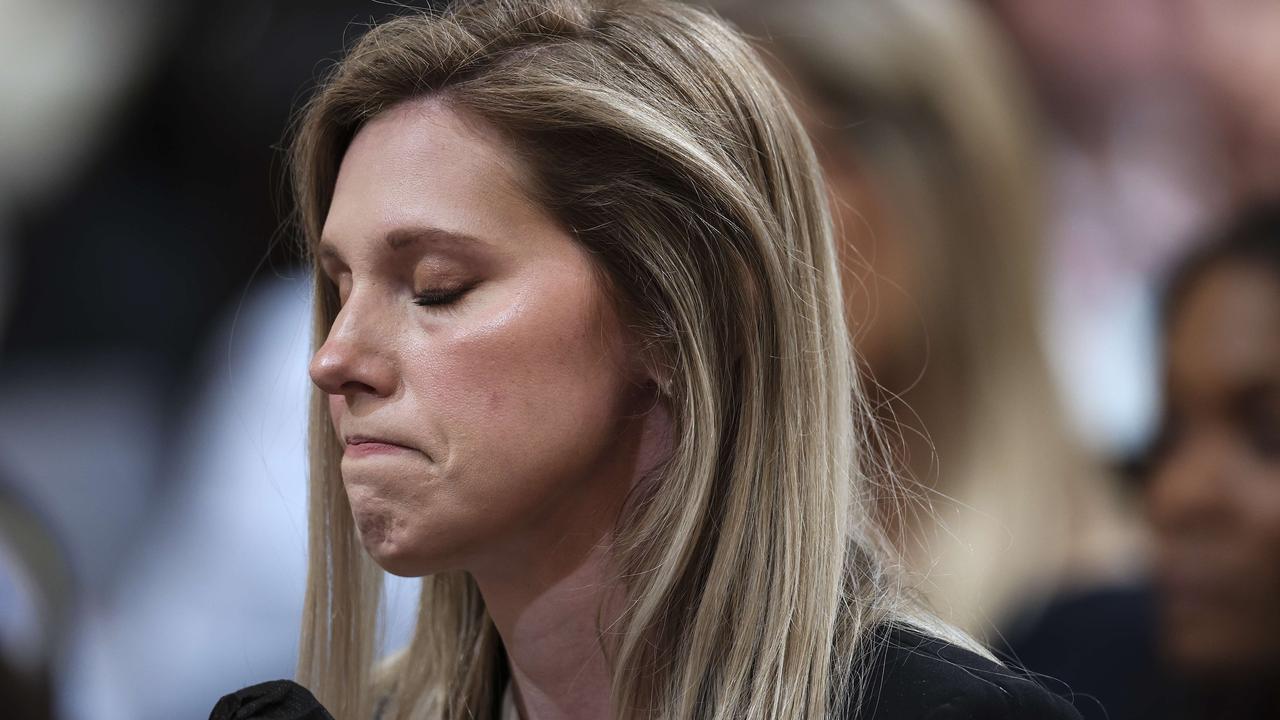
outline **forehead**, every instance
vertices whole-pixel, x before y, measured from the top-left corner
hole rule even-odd
[[[1171,326],[1168,346],[1170,379],[1175,389],[1204,393],[1227,392],[1243,384],[1280,382],[1280,279],[1266,270],[1234,262],[1227,262],[1208,269],[1189,289]]]
[[[366,241],[387,236],[405,227],[431,227],[452,233],[482,238],[505,238],[525,225],[546,223],[546,214],[523,190],[522,180],[526,175],[515,153],[501,135],[482,122],[454,110],[438,98],[423,98],[404,102],[371,119],[357,132],[342,159],[323,233],[324,242],[339,253],[354,249],[350,246],[371,247]]]

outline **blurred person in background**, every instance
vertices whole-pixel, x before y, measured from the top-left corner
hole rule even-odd
[[[1029,669],[1064,680],[1075,692],[1097,698],[1105,710],[1076,702],[1084,717],[1115,720],[1245,720],[1280,717],[1280,462],[1280,205],[1272,203],[1247,210],[1176,266],[1166,287],[1162,313],[1164,398],[1159,432],[1140,471],[1147,519],[1153,531],[1153,580],[1123,604],[1090,598],[1056,604],[1011,642],[1016,653]],[[1081,639],[1100,635],[1109,641],[1093,642]]]
[[[1106,0],[987,0],[1018,47],[1032,75],[1053,146],[1052,252],[1054,282],[1051,324],[1055,362],[1087,436],[1116,463],[1141,474],[1143,441],[1155,431],[1159,369],[1160,282],[1175,261],[1216,227],[1259,200],[1276,196],[1280,165],[1280,4],[1243,0],[1138,0],[1117,4]],[[1153,692],[1149,672],[1158,663],[1150,592],[1143,586],[1122,595],[1062,596],[1040,614],[1021,618],[1009,636],[1009,646],[1028,667],[1065,679],[1077,691],[1098,696],[1110,717],[1163,717],[1145,708]],[[1087,717],[1105,717],[1097,707],[1077,704]]]
[[[884,411],[904,430],[903,459],[933,510],[889,519],[915,570],[926,576],[929,597],[944,615],[986,638],[1017,613],[1057,592],[1124,584],[1136,571],[1135,535],[1104,470],[1070,433],[1040,344],[1043,180],[1034,117],[1008,53],[981,9],[964,2],[905,0],[854,3],[814,0],[770,10],[754,3],[726,3],[720,7],[768,38],[767,50],[776,55],[807,113],[841,216],[846,255],[846,302],[857,343]]]
[[[1155,567],[1158,648],[1172,692],[1152,693],[1163,700],[1146,717],[1247,719],[1280,717],[1280,203],[1245,212],[1213,242],[1187,259],[1169,285],[1164,313],[1164,410],[1145,488],[1146,507],[1155,535]]]
[[[1154,425],[1157,406],[1157,284],[1171,263],[1207,232],[1244,207],[1280,191],[1280,3],[1242,0],[982,0],[996,12],[1030,72],[1052,142],[1051,257],[1053,261],[1050,335],[1054,364],[1067,391],[1078,429],[1098,448],[1120,463],[1136,461]]]

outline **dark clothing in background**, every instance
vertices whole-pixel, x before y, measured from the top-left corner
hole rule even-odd
[[[1231,687],[1206,688],[1179,676],[1159,659],[1154,590],[1147,586],[1102,589],[1062,596],[1035,615],[1016,623],[1006,635],[1007,647],[1000,652],[1031,671],[1059,679],[1074,691],[1070,697],[1085,720],[1276,720],[1280,715],[1280,677],[1236,678]]]
[[[1154,671],[1157,666],[1154,600],[1148,587],[1135,586],[1103,589],[1060,596],[1038,613],[1015,622],[1004,635],[1008,646],[999,653],[1033,672],[1055,677],[1072,689],[1074,705],[1085,720],[1128,720],[1144,717],[1151,696],[1167,683]]]

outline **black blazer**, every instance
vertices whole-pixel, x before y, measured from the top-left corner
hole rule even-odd
[[[869,674],[858,711],[845,714],[849,720],[1080,720],[1080,716],[1068,702],[1049,692],[1027,676],[951,644],[898,625],[888,625],[877,633]],[[247,688],[220,699],[209,720],[333,720],[306,690],[291,681],[276,681]]]
[[[850,720],[1080,720],[1080,714],[1064,699],[1048,691],[1038,682],[1020,670],[1003,666],[965,649],[896,624],[891,624],[877,632],[870,673],[865,684],[859,709],[844,716]]]

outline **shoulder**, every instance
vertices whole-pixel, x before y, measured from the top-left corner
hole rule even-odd
[[[890,624],[874,632],[874,645],[858,711],[850,720],[1003,720],[1079,720],[1079,714],[1066,700],[1050,692],[1029,676],[1013,668],[1004,666],[959,646],[898,624]]]

